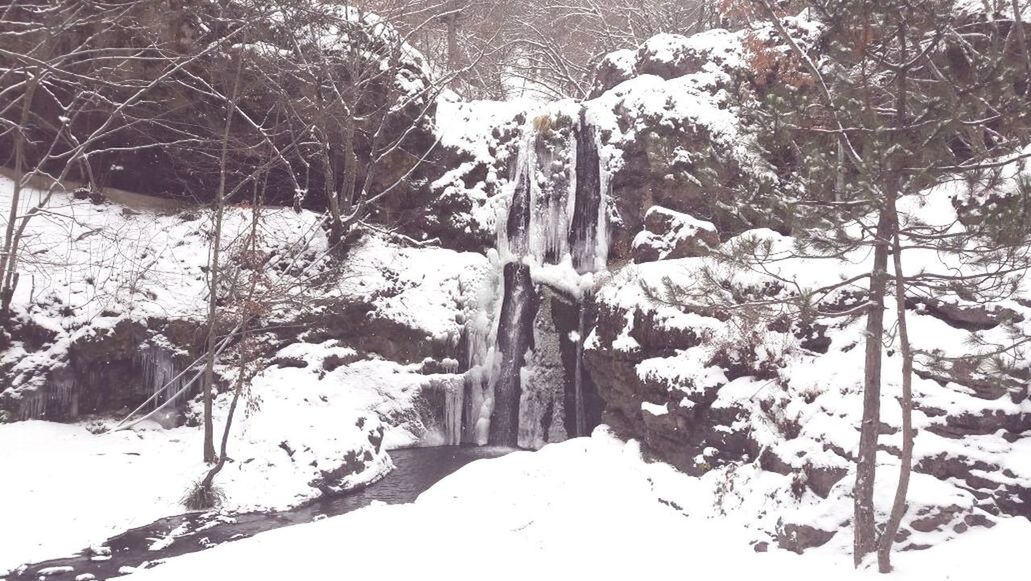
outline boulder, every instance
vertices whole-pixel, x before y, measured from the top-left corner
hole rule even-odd
[[[646,212],[644,220],[644,229],[633,239],[633,251],[634,261],[638,263],[653,261],[706,255],[719,244],[719,236],[714,225],[709,222],[696,219],[689,215],[658,206],[653,206]]]
[[[837,531],[827,531],[804,524],[787,523],[783,525],[777,537],[777,543],[780,548],[800,554],[807,549],[821,546],[826,543],[835,535]]]

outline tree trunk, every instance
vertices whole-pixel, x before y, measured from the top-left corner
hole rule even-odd
[[[203,392],[204,426],[203,461],[211,464],[215,459],[215,454],[213,440],[213,370],[216,358],[216,324],[221,233],[224,208],[224,169],[216,201],[215,222],[212,238],[209,262],[209,293],[206,356],[202,385]]]
[[[31,106],[38,83],[38,77],[34,76],[27,81],[20,114],[19,126],[14,133],[15,147],[15,166],[13,191],[5,233],[3,252],[0,261],[0,312],[5,318],[9,313],[10,306],[18,280],[17,271],[17,253],[20,237],[15,228],[23,185],[25,159],[24,152],[25,136],[31,111]]]
[[[244,375],[245,359],[241,353],[241,361],[239,373],[230,406],[227,415],[221,439],[219,456],[217,461],[206,474],[200,485],[201,490],[210,490],[213,484],[214,478],[223,468],[227,460],[227,446],[230,432],[235,413],[244,385]],[[246,340],[246,330],[244,330],[243,340]]]
[[[864,393],[854,497],[854,563],[857,568],[865,556],[876,549],[876,538],[874,500],[874,484],[876,472],[876,456],[880,417],[880,399],[882,356],[882,344],[884,332],[884,300],[886,292],[887,266],[892,225],[887,210],[881,209],[874,245],[874,265],[871,273],[869,305],[866,327],[864,371]]]
[[[342,201],[345,214],[350,215],[353,209],[354,201],[354,191],[357,178],[358,165],[354,147],[354,139],[356,122],[352,115],[347,116],[343,133],[343,153],[344,157],[343,172],[340,197]]]
[[[894,540],[906,508],[906,499],[911,471],[913,447],[912,416],[912,378],[913,356],[909,340],[905,305],[906,285],[902,265],[900,223],[896,202],[900,188],[902,168],[904,164],[905,149],[908,144],[905,131],[908,123],[908,70],[904,68],[897,71],[896,84],[895,123],[897,146],[891,160],[889,198],[885,207],[892,225],[894,288],[902,365],[902,445],[900,474],[889,519],[878,544],[878,566],[881,573],[891,572],[890,555]],[[905,16],[899,22],[897,36],[900,49],[900,60],[905,63],[908,59],[908,32]]]
[[[340,200],[338,196],[333,165],[330,158],[330,145],[328,141],[322,145],[323,149],[320,156],[323,168],[324,177],[323,182],[330,218],[328,239],[331,246],[337,243],[341,240],[343,233],[343,228],[342,213],[340,205]]]
[[[247,369],[247,363],[251,360],[247,354],[248,336],[248,325],[253,315],[246,306],[255,300],[257,287],[260,275],[252,273],[249,287],[238,327],[240,331],[238,373],[234,387],[233,397],[230,404],[222,434],[218,459],[216,463],[205,476],[200,485],[201,489],[207,491],[211,490],[215,476],[222,470],[228,458],[228,441],[239,400],[247,381],[246,373]],[[252,216],[249,240],[250,251],[254,256],[257,252],[258,226],[265,184],[259,185],[256,180],[252,202]],[[268,174],[263,177],[267,180]]]
[[[879,542],[878,553],[878,564],[880,573],[889,573],[891,569],[890,556],[893,543],[906,509],[906,500],[911,473],[914,442],[915,436],[912,425],[912,385],[913,355],[909,339],[907,318],[905,306],[905,280],[902,267],[901,246],[898,230],[896,213],[896,225],[894,237],[895,252],[893,258],[895,285],[895,295],[899,334],[900,350],[902,358],[902,396],[901,400],[902,416],[902,443],[900,475],[890,516]]]
[[[1021,46],[1020,48],[1024,57],[1024,63],[1026,75],[1024,88],[1025,94],[1031,94],[1031,48],[1028,44],[1026,37],[1019,4],[1019,0],[1011,0],[1012,9],[1014,13],[1014,25],[1016,32],[1016,36]]]
[[[447,56],[448,72],[452,72],[458,69],[458,53],[457,34],[459,10],[457,1],[451,4],[451,11],[447,17]]]
[[[837,147],[836,151],[837,155],[837,162],[835,176],[834,201],[839,203],[844,201],[846,165],[845,153],[844,146],[840,138],[836,140]]]
[[[216,199],[213,231],[209,259],[209,291],[207,337],[207,352],[202,387],[203,391],[204,427],[203,460],[207,463],[215,462],[215,453],[213,439],[213,396],[214,366],[216,358],[216,321],[218,305],[218,291],[222,227],[225,205],[226,180],[229,136],[236,107],[242,62],[238,66],[232,97],[227,104],[227,113],[222,140],[219,183]]]

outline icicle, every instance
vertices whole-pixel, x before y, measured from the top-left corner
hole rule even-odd
[[[607,158],[600,153],[604,150],[600,135],[594,130],[595,150],[598,156],[599,176],[599,200],[595,233],[594,264],[593,272],[602,272],[607,271],[610,240],[610,234],[608,220],[608,209],[611,190],[611,174],[609,170]]]
[[[18,414],[17,419],[22,420],[43,419],[45,414],[46,404],[47,397],[43,390],[37,389],[32,390],[26,390],[21,392],[21,401],[18,408]]]
[[[143,346],[136,357],[142,372],[142,382],[138,393],[149,396],[159,394],[153,401],[152,409],[156,408],[173,396],[182,388],[185,377],[175,378],[179,372],[174,359],[174,352],[160,345],[151,344]],[[174,406],[179,402],[173,402]]]
[[[453,374],[458,373],[460,364],[457,360],[450,358],[445,358],[441,360],[441,367],[444,373]]]
[[[479,307],[466,323],[464,335],[466,344],[467,368],[464,379],[466,396],[463,400],[464,429],[460,441],[482,445],[488,444],[490,419],[493,412],[494,398],[493,392],[500,363],[497,340],[502,302],[499,290],[503,288],[503,268],[502,247],[497,251],[488,251],[488,257],[494,270],[491,284],[482,289],[478,298]],[[503,231],[506,220],[502,219],[499,223],[499,233]]]
[[[462,435],[462,421],[463,399],[464,383],[461,381],[452,381],[447,385],[444,397],[445,401],[444,414],[445,445],[457,445],[461,443]]]

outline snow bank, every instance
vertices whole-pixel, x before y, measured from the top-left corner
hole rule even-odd
[[[228,451],[230,460],[215,481],[225,495],[224,511],[283,510],[332,491],[358,487],[380,478],[393,467],[386,448],[418,444],[421,426],[401,419],[411,415],[420,386],[428,380],[412,366],[403,366],[384,360],[363,360],[328,371],[321,365],[326,357],[351,351],[328,343],[319,345],[294,345],[279,354],[285,357],[303,353],[307,367],[270,367],[255,378],[237,412]],[[185,511],[181,501],[190,486],[208,470],[201,460],[202,430],[198,427],[183,427],[167,430],[148,422],[132,430],[95,434],[86,425],[28,421],[0,425],[0,464],[4,471],[3,499],[4,525],[0,529],[0,571],[26,563],[73,553],[121,531]],[[215,435],[220,436],[230,394],[223,394],[216,400]]]
[[[513,453],[500,459],[475,461],[428,490],[413,504],[393,505],[376,504],[353,513],[265,533],[198,553],[175,558],[157,567],[131,575],[142,581],[219,577],[254,579],[282,579],[347,575],[358,577],[481,579],[486,571],[497,579],[553,578],[560,576],[600,579],[657,578],[688,576],[796,580],[882,578],[872,570],[853,572],[849,556],[828,551],[801,556],[775,549],[757,554],[750,545],[755,533],[733,512],[723,513],[713,508],[720,477],[689,478],[661,464],[645,464],[635,444],[624,444],[600,430],[593,436],[550,445],[535,453]],[[1019,568],[1019,545],[1031,531],[1028,521],[1011,519],[929,551],[897,554],[895,579],[937,579],[970,580],[1006,576]],[[457,565],[455,550],[462,551]]]
[[[489,275],[489,262],[483,254],[469,252],[459,252],[438,248],[406,248],[393,244],[378,236],[368,236],[349,256],[337,288],[340,300],[370,302],[374,307],[373,316],[389,320],[417,333],[424,333],[429,339],[458,345],[465,320],[477,306],[477,297],[485,277]]]

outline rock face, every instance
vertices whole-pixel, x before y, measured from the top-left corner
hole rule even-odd
[[[783,300],[792,290],[744,275],[705,283],[722,271],[704,257],[628,265],[599,294],[598,322],[586,346],[590,371],[604,405],[603,421],[624,435],[642,440],[645,451],[693,475],[719,470],[733,489],[736,478],[757,486],[750,478],[762,471],[769,487],[748,492],[780,507],[776,521],[757,508],[756,518],[780,547],[798,552],[824,543],[849,522],[862,377],[861,316],[812,321],[750,319],[733,303]],[[917,428],[913,483],[899,541],[902,548],[921,548],[933,543],[932,534],[959,534],[972,526],[991,526],[993,514],[1029,516],[1027,499],[1031,493],[1031,472],[1013,469],[1031,437],[1031,407],[1024,369],[993,373],[972,364],[935,365],[919,360],[914,383]],[[914,335],[915,346],[961,345],[969,333],[991,333],[1004,322],[1023,321],[1029,314],[1017,308],[979,310],[953,296],[950,303],[910,301],[910,326],[934,332]],[[899,356],[892,351],[886,356],[885,399],[882,405],[882,451],[897,456],[899,430],[895,413]],[[896,472],[888,464],[878,471],[879,486],[893,487]],[[839,302],[844,306],[857,299],[843,295]]]
[[[313,3],[307,11],[282,9],[273,15],[269,6],[190,2],[139,2],[116,15],[134,25],[111,30],[112,7],[97,3],[81,5],[74,26],[62,29],[69,46],[84,42],[116,51],[145,45],[182,60],[181,74],[170,74],[171,64],[142,64],[135,58],[116,65],[121,82],[104,85],[103,97],[68,124],[61,122],[76,89],[64,80],[35,93],[31,108],[41,121],[31,126],[26,154],[30,168],[45,155],[52,142],[60,152],[68,138],[54,140],[56,127],[82,141],[103,125],[118,103],[129,100],[120,113],[133,122],[108,126],[101,150],[90,156],[88,173],[76,165],[69,177],[80,182],[191,202],[211,200],[218,188],[220,172],[218,150],[225,123],[226,102],[238,87],[235,122],[229,126],[231,147],[227,152],[227,191],[234,191],[250,183],[246,177],[261,173],[266,181],[262,196],[267,203],[326,210],[328,190],[343,190],[344,116],[341,109],[325,102],[317,85],[319,79],[349,84],[348,106],[358,121],[353,130],[353,149],[358,161],[357,185],[364,183],[371,158],[380,157],[370,180],[370,189],[380,193],[396,183],[378,218],[393,222],[403,213],[428,203],[426,184],[436,168],[418,161],[434,148],[433,101],[425,95],[431,82],[427,64],[392,28],[376,16],[331,3]],[[58,70],[66,76],[114,74],[83,58],[55,59]],[[29,8],[15,9],[11,21],[53,18],[54,22],[27,30],[50,30],[69,16],[60,10],[34,16]],[[307,130],[324,137],[335,157],[323,159],[317,147],[296,147],[296,134]],[[246,30],[250,36],[244,45],[227,40],[239,33],[236,22],[263,22]],[[33,31],[19,38],[27,48],[42,42]],[[355,70],[382,68],[394,74],[354,75]],[[0,135],[0,150],[12,151],[11,134]],[[382,143],[398,142],[399,147],[390,151],[372,142],[374,132]],[[130,100],[137,87],[154,84],[141,99]],[[378,114],[387,98],[397,102],[386,115]],[[318,62],[319,76],[309,76],[311,62]],[[251,199],[250,186],[245,193],[233,197]],[[81,68],[70,67],[66,61],[81,61]]]
[[[169,321],[154,318],[146,321],[119,321],[109,328],[85,335],[68,345],[66,360],[50,363],[44,357],[35,368],[14,370],[9,364],[0,370],[0,375],[9,387],[17,379],[20,390],[4,390],[0,395],[0,407],[12,420],[43,419],[58,421],[76,420],[79,416],[136,406],[152,396],[155,404],[161,404],[178,392],[186,383],[185,378],[176,379],[199,351],[202,343],[200,325],[185,321]],[[32,322],[13,325],[9,339],[33,350],[26,354],[47,353],[56,337],[51,334],[48,340],[34,342],[25,340],[36,332]],[[195,394],[197,389],[190,389],[175,399],[183,403]]]
[[[600,177],[581,173],[592,164],[577,165],[577,181],[600,179],[598,185],[610,192],[606,209],[610,228],[609,257],[617,262],[635,257],[634,240],[653,206],[710,221],[722,234],[730,235],[756,225],[784,229],[787,222],[779,191],[789,188],[762,150],[763,128],[745,113],[758,105],[749,70],[745,34],[714,31],[691,38],[660,34],[635,51],[619,51],[608,56],[600,65],[596,87],[589,99],[581,103],[563,101],[535,106],[485,102],[440,104],[436,121],[454,168],[432,184],[448,223],[434,231],[448,244],[467,249],[476,238],[489,248],[499,211],[511,187],[512,163],[520,146],[542,121],[557,135],[577,138],[577,158],[596,150],[604,170]],[[580,125],[590,127],[589,135],[572,135]],[[591,211],[578,209],[573,219],[594,215]],[[662,227],[654,222],[648,229]]]
[[[644,225],[646,214],[654,205],[709,221],[724,235],[732,235],[750,227],[786,228],[787,221],[776,190],[790,189],[762,149],[764,129],[750,118],[748,112],[759,105],[748,64],[750,57],[746,34],[716,30],[690,37],[659,35],[646,42],[632,55],[618,52],[607,62],[623,74],[600,76],[594,100],[588,102],[599,118],[612,118],[603,142],[619,153],[611,181],[614,209],[620,219],[612,241],[614,255],[630,259],[634,237]]]
[[[703,332],[690,329],[670,329],[655,313],[643,308],[625,311],[603,301],[599,304],[597,325],[586,353],[591,375],[604,405],[602,421],[621,433],[641,439],[647,450],[689,474],[700,475],[712,467],[756,457],[759,447],[746,433],[724,429],[745,417],[742,411],[734,408],[714,407],[719,385],[706,377],[692,378],[684,377],[671,381],[658,374],[648,374],[646,361],[672,356],[679,350],[695,348],[703,343]]]
[[[785,525],[778,536],[777,541],[779,547],[796,553],[800,554],[806,549],[823,545],[827,542],[834,536],[835,532],[821,530],[811,526],[790,523]]]

